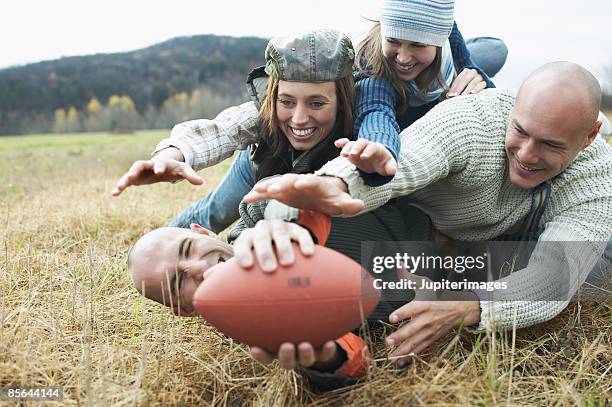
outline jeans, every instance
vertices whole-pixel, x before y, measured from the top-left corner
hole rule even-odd
[[[201,199],[189,206],[166,226],[188,228],[191,223],[196,223],[217,233],[222,231],[239,219],[239,205],[243,197],[251,190],[255,183],[254,177],[248,150],[242,150],[234,160],[230,168],[219,185],[211,192]]]
[[[508,51],[507,47],[503,41],[499,39],[491,37],[474,37],[466,40],[466,46],[470,52],[473,62],[479,67],[491,78],[496,75],[506,62]]]

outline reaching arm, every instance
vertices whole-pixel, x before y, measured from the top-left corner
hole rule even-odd
[[[248,102],[241,105],[228,108],[212,120],[206,119],[194,120],[178,124],[172,129],[170,137],[161,141],[157,146],[153,154],[157,154],[162,150],[171,146],[175,147],[183,154],[185,163],[196,170],[216,164],[229,157],[238,149],[243,149],[257,141],[257,124],[259,113],[253,102]]]
[[[526,267],[500,280],[507,283],[507,289],[493,294],[478,292],[481,302],[481,321],[476,331],[484,331],[488,324],[494,323],[496,329],[511,329],[515,323],[517,328],[533,325],[546,321],[555,317],[568,305],[569,301],[584,282],[589,273],[602,255],[610,236],[612,224],[612,196],[585,201],[559,213],[554,213],[546,220],[544,232],[540,236]],[[564,195],[557,190],[557,195]]]
[[[120,178],[112,192],[112,196],[117,196],[130,186],[146,185],[158,182],[175,182],[184,179],[188,180],[192,185],[200,185],[204,182],[191,167],[184,163],[184,157],[180,150],[174,147],[169,147],[159,151],[154,157],[148,160],[139,160],[133,163],[129,170]]]
[[[396,93],[390,83],[382,78],[368,77],[356,82],[356,99],[354,133],[360,141],[366,140],[372,143],[376,143],[380,146],[378,153],[369,154],[362,148],[354,148],[354,153],[350,154],[350,150],[354,147],[354,143],[349,143],[350,149],[343,148],[342,154],[346,157],[361,170],[361,175],[368,186],[376,186],[382,185],[390,181],[395,173],[397,165],[396,163],[400,148],[400,141],[399,137],[400,129],[396,119]]]
[[[215,164],[229,157],[238,149],[244,149],[248,145],[257,142],[257,130],[258,112],[253,102],[249,102],[242,105],[228,108],[222,112],[213,120],[204,119],[191,121],[176,125],[171,132],[170,138],[162,140],[157,146],[151,159],[136,161],[124,175],[120,178],[112,192],[112,196],[117,196],[130,186],[150,184],[158,182],[175,182],[184,179],[195,185],[199,185],[204,182],[194,171]]]
[[[371,187],[364,182],[352,163],[342,156],[333,160],[314,173],[318,175],[327,175],[341,178],[345,183],[351,196],[364,202],[366,211],[379,207],[391,199],[400,196],[408,195],[445,177],[450,173],[461,171],[468,166],[474,150],[472,141],[477,131],[482,131],[483,123],[469,98],[458,98],[441,103],[427,113],[426,120],[419,120],[401,133],[401,149],[398,159],[398,171],[392,181],[380,187]]]

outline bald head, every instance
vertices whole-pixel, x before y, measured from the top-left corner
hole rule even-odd
[[[599,83],[587,70],[576,64],[568,62],[553,62],[540,67],[528,77],[518,91],[514,108],[506,132],[505,147],[508,159],[510,181],[517,187],[527,189],[534,188],[544,182],[557,176],[570,166],[581,151],[588,147],[595,139],[602,123],[597,121],[601,99],[601,91]]]
[[[566,120],[571,120],[576,127],[587,131],[591,130],[597,120],[601,102],[601,89],[599,81],[587,70],[578,64],[562,61],[545,64],[530,74],[521,86],[517,95],[517,101],[539,105],[550,112],[546,115],[555,115]]]
[[[151,277],[157,277],[155,271],[160,263],[167,263],[170,252],[164,251],[164,242],[172,238],[175,234],[174,228],[164,228],[166,227],[152,230],[144,235],[133,245],[128,254],[128,271],[138,291],[142,294],[143,290],[148,292],[147,287],[152,280],[156,280],[154,284],[158,285],[165,279],[166,275],[160,275],[158,280]]]
[[[192,310],[192,298],[195,291],[204,278],[204,273],[220,262],[232,257],[233,253],[231,246],[216,238],[212,232],[200,227],[192,230],[183,228],[163,227],[152,231],[141,237],[134,245],[128,255],[128,271],[138,291],[155,301],[171,306],[176,309],[183,308],[182,315],[189,315]]]

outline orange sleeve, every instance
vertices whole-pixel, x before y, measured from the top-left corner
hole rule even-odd
[[[313,210],[301,209],[297,223],[305,227],[314,234],[317,239],[317,243],[322,246],[324,246],[327,240],[331,230],[331,217],[322,213]]]
[[[365,375],[367,368],[368,362],[371,358],[371,355],[363,339],[352,333],[348,333],[334,341],[346,352],[348,360],[336,371],[336,373],[351,377],[361,377]]]

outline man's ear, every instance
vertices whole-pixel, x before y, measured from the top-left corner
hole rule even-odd
[[[597,136],[602,125],[602,121],[596,121],[594,126],[592,130],[587,135],[587,140],[585,145],[584,148],[588,147],[594,140],[596,136]]]
[[[190,224],[190,229],[196,233],[210,236],[216,238],[217,236],[215,233],[208,229],[203,227],[198,224],[194,223]]]
[[[171,308],[173,313],[175,316],[184,317],[191,317],[196,315],[196,314],[195,310],[190,312],[188,312],[182,308],[180,308],[176,306],[175,306]]]

